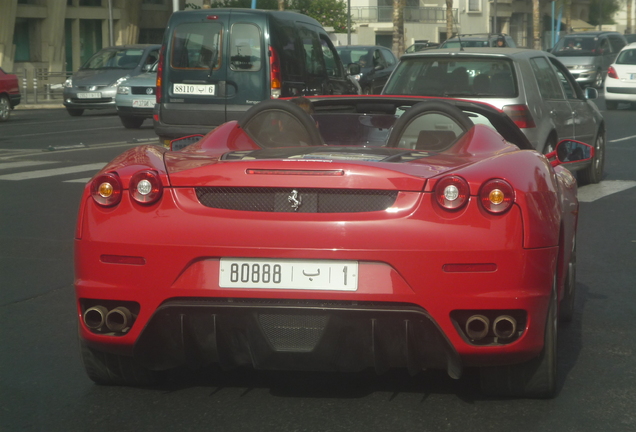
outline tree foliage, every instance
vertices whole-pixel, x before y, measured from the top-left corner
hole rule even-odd
[[[309,16],[317,20],[324,27],[333,27],[336,33],[347,33],[347,5],[346,0],[285,0],[285,9],[296,11]],[[251,8],[252,0],[220,0],[211,3],[211,7],[234,8]],[[256,5],[258,9],[273,10],[278,10],[278,0],[257,0]],[[187,6],[194,8],[189,2]]]
[[[614,24],[613,16],[620,8],[619,0],[591,0],[589,8],[589,23],[596,26],[603,24]]]

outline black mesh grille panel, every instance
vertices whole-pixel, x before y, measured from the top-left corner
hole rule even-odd
[[[200,187],[195,190],[200,202],[207,207],[232,210],[271,212],[330,213],[367,212],[385,210],[393,205],[397,197],[398,191],[374,190],[324,189],[253,188],[213,187]]]
[[[298,315],[276,314],[259,314],[259,322],[268,340],[274,349],[278,351],[284,351],[307,352],[313,350],[323,333],[328,320],[328,316],[316,315]]]

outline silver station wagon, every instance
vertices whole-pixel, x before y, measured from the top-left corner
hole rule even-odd
[[[117,88],[117,94],[115,100],[118,115],[122,123],[125,128],[136,129],[142,126],[145,119],[152,119],[156,100],[156,89],[157,63],[155,63],[148,72],[132,77],[128,78],[120,83]]]
[[[403,55],[381,94],[447,97],[483,101],[503,110],[521,129],[536,149],[545,154],[552,152],[557,142],[564,139],[573,139],[594,145],[596,154],[590,163],[569,168],[578,171],[578,179],[580,184],[597,183],[602,179],[605,159],[605,124],[602,114],[591,100],[598,96],[596,89],[587,88],[584,92],[565,67],[552,55],[543,51],[515,48],[459,48],[433,50]]]

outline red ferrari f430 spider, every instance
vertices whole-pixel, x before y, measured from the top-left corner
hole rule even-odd
[[[312,97],[313,114],[286,100],[268,100],[252,107],[241,120],[226,123],[204,136],[173,141],[171,149],[146,144],[130,149],[108,164],[87,185],[81,202],[75,238],[76,292],[82,360],[90,378],[100,384],[143,385],[154,383],[163,370],[185,365],[195,368],[217,363],[222,369],[247,365],[259,369],[326,371],[403,368],[414,374],[425,369],[442,369],[457,379],[465,368],[480,368],[482,391],[488,394],[540,397],[553,397],[556,387],[558,318],[572,318],[576,270],[577,184],[567,165],[589,163],[594,148],[576,141],[562,141],[547,158],[534,150],[523,134],[503,112],[483,103],[447,99],[384,96]]]

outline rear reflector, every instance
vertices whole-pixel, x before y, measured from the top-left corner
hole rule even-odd
[[[343,176],[345,171],[341,170],[292,170],[274,169],[270,170],[264,169],[247,169],[246,172],[248,174],[271,175],[299,175],[322,176]]]
[[[536,127],[535,123],[531,115],[527,105],[523,104],[517,105],[507,105],[503,107],[504,113],[508,115],[519,128],[531,128]]]
[[[493,272],[497,270],[497,265],[492,263],[486,264],[445,264],[442,269],[446,272]]]
[[[108,255],[100,255],[100,261],[104,263],[117,264],[141,265],[145,265],[145,258],[143,257],[130,256]]]

